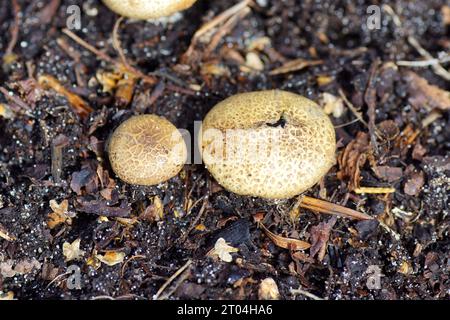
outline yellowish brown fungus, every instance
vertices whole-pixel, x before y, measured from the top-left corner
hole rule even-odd
[[[156,115],[138,115],[130,118],[121,124],[113,133],[109,141],[108,149],[109,159],[113,170],[119,178],[128,183],[140,185],[155,185],[165,181],[178,174],[185,162],[187,154],[187,149],[182,135],[172,123],[165,119]]]
[[[336,145],[334,128],[329,118],[316,103],[304,97],[289,92],[276,90],[238,94],[230,97],[216,105],[207,115],[203,121],[200,142],[203,160],[207,168],[218,182],[227,189],[237,194],[274,199],[290,198],[308,189],[321,179],[335,162],[335,151]]]
[[[193,5],[197,0],[103,0],[104,3],[113,11],[122,16],[137,19],[154,19],[169,16],[179,11],[185,10]]]

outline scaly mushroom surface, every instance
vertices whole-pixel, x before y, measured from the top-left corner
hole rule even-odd
[[[133,116],[118,126],[116,130],[111,135],[108,146],[108,153],[111,166],[113,170],[120,179],[130,184],[145,185],[155,185],[165,181],[178,174],[186,161],[187,151],[186,145],[181,134],[174,125],[164,118],[154,115],[143,115]]]
[[[207,168],[220,185],[237,194],[273,199],[290,198],[308,189],[320,180],[328,171],[335,162],[335,153],[336,145],[334,128],[329,118],[316,103],[300,95],[280,90],[270,90],[238,94],[228,98],[214,106],[204,119],[199,140],[203,160]]]
[[[116,13],[125,17],[137,19],[155,19],[172,15],[176,12],[184,10],[192,6],[197,0],[103,0],[106,6]]]

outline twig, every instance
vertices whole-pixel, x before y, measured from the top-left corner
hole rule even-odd
[[[119,297],[114,297],[107,295],[102,295],[91,297],[90,301],[91,300],[110,300],[114,301],[119,300],[125,300],[136,299],[147,300],[147,298],[133,294],[125,294],[127,295],[117,296]]]
[[[433,59],[433,56],[421,46],[419,42],[414,37],[410,36],[408,36],[408,41],[410,44],[412,46],[418,51],[420,55],[427,59]],[[450,72],[449,72],[439,63],[434,64],[430,65],[434,72],[438,75],[445,79],[445,80],[450,81]]]
[[[121,45],[121,43],[119,35],[119,31],[120,25],[124,18],[122,16],[120,17],[119,17],[115,23],[112,34],[112,41],[114,49],[116,50],[119,55],[120,58],[123,65],[128,69],[130,69],[130,65],[127,61],[125,54]]]
[[[303,290],[299,288],[297,289],[290,289],[291,294],[294,295],[300,294],[305,296],[314,300],[324,300],[324,299],[313,294],[307,291]]]
[[[397,190],[395,188],[389,187],[357,187],[359,188],[355,188],[353,191],[358,194],[380,194],[393,193]]]
[[[70,272],[65,272],[67,273],[63,273],[54,278],[46,287],[47,290],[51,285],[57,281],[58,281],[66,276],[70,275],[72,273]]]
[[[200,29],[196,31],[193,37],[191,42],[191,46],[196,44],[200,37],[214,28],[221,23],[225,21],[242,10],[250,4],[252,0],[245,0],[238,3],[232,7],[226,10],[217,16],[212,20],[203,25]]]
[[[169,298],[181,285],[184,281],[188,279],[191,273],[190,270],[185,270],[181,275],[176,284],[165,294],[161,296],[160,296],[159,300],[165,300]]]
[[[2,238],[6,240],[7,241],[14,241],[17,239],[14,236],[10,235],[10,234],[2,224],[0,222],[0,238]]]
[[[352,112],[357,118],[357,119],[367,127],[368,127],[368,123],[364,120],[361,114],[353,105],[347,98],[341,88],[340,90],[339,88],[338,92],[341,97],[346,105]]]
[[[409,34],[407,37],[408,42],[420,55],[426,59],[431,60],[435,60],[433,56],[426,50],[422,47],[416,38]],[[448,81],[450,81],[450,72],[445,69],[438,60],[438,63],[429,64],[435,73],[443,78]],[[399,17],[393,9],[392,7],[386,4],[382,5],[383,10],[387,12],[393,19],[394,23],[398,28],[403,28],[402,23]]]
[[[18,2],[18,0],[12,0],[12,6],[13,10],[14,20],[13,24],[10,29],[11,37],[10,41],[5,51],[5,55],[3,56],[8,56],[12,54],[15,46],[17,43],[19,34],[20,20],[19,14],[20,12],[20,6]]]
[[[187,50],[183,55],[189,62],[191,58],[197,44],[201,41],[202,37],[209,33],[213,30],[218,26],[224,22],[226,31],[232,24],[237,22],[236,19],[232,19],[233,17],[240,16],[242,17],[249,13],[248,7],[252,0],[244,0],[231,7],[215,17],[210,21],[201,26],[195,33],[191,40],[191,44]],[[220,36],[213,40],[209,41],[210,43],[208,50],[213,50],[214,43],[222,37],[224,33],[219,31]],[[247,11],[243,16],[241,16],[242,10]]]
[[[387,231],[388,231],[398,242],[401,238],[400,234],[396,232],[383,222],[379,220],[378,220],[381,227],[385,229]]]
[[[113,64],[117,64],[119,63],[105,53],[99,50],[85,41],[79,37],[74,33],[68,29],[65,28],[61,31],[65,34],[80,45],[86,49],[90,51],[96,55],[102,60],[104,60]]]
[[[421,60],[414,61],[400,60],[395,63],[399,66],[419,67],[426,67],[431,66],[437,64],[450,62],[450,56],[448,55],[447,55],[442,58],[438,59],[434,58],[433,59]]]
[[[142,259],[147,258],[143,255],[135,255],[131,257],[125,261],[121,268],[121,277],[123,278],[125,270],[126,267],[128,263],[132,260],[138,259]]]
[[[336,125],[333,127],[336,129],[340,128],[345,127],[352,124],[357,122],[360,121],[358,118],[356,118],[352,120],[342,124]]]
[[[153,298],[154,300],[158,300],[163,291],[171,284],[174,279],[175,279],[185,270],[192,264],[192,260],[189,259],[182,267],[178,270],[162,285]]]
[[[177,240],[178,243],[180,243],[184,242],[190,233],[195,227],[197,223],[205,211],[208,200],[208,196],[204,196],[203,199],[203,203],[197,215],[191,224],[189,228],[184,234],[184,235]],[[201,198],[200,198],[191,206],[190,211],[195,207]],[[190,214],[190,213],[191,212],[187,213]]]
[[[238,12],[227,20],[219,30],[215,33],[210,42],[210,43],[205,51],[205,57],[209,56],[212,51],[217,47],[219,43],[229,31],[233,29],[236,24],[241,20],[248,14],[251,12],[251,8],[245,7],[240,11]]]
[[[97,55],[97,57],[103,60],[115,65],[119,68],[124,68],[128,72],[132,74],[146,82],[150,84],[155,84],[156,80],[155,78],[144,74],[138,70],[131,66],[124,65],[123,63],[115,60],[105,53],[99,50],[82,39],[68,29],[65,28],[61,31],[68,36],[73,40],[86,49]]]
[[[368,107],[367,113],[369,118],[368,125],[371,143],[375,154],[378,154],[378,143],[376,138],[377,132],[377,128],[375,123],[376,117],[376,104],[377,100],[376,93],[376,89],[375,87],[377,79],[378,71],[379,60],[377,58],[372,64],[370,68],[370,73],[367,88],[364,94],[364,100]]]
[[[4,94],[5,99],[22,111],[23,113],[32,118],[36,117],[32,114],[31,114],[29,110],[30,108],[27,104],[18,97],[12,93],[8,92],[8,90],[3,87],[0,86],[0,93]]]

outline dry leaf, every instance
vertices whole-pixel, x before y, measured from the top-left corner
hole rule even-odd
[[[316,79],[318,86],[323,86],[327,85],[333,81],[335,79],[331,76],[323,75],[319,75]]]
[[[101,267],[101,263],[99,259],[97,257],[97,250],[94,249],[92,255],[87,259],[86,263],[89,267],[90,266],[96,270],[100,268]]]
[[[418,196],[421,191],[425,181],[425,177],[423,171],[418,171],[420,172],[413,172],[410,177],[406,182],[404,186],[404,192],[409,195],[412,196]]]
[[[260,37],[252,40],[247,47],[247,51],[252,51],[256,50],[258,51],[262,51],[267,47],[271,47],[271,40],[269,37],[263,36],[265,37]]]
[[[245,66],[251,69],[250,72],[253,71],[260,71],[264,70],[264,64],[260,58],[257,53],[253,52],[249,52],[248,54],[247,52]]]
[[[43,75],[38,78],[39,85],[40,84],[46,89],[51,89],[55,91],[59,94],[65,96],[74,110],[79,115],[84,118],[88,116],[93,110],[82,98],[66,89],[57,79],[49,75]]]
[[[71,226],[72,221],[71,216],[68,210],[68,200],[64,200],[59,204],[54,200],[50,200],[50,206],[53,211],[48,216],[47,224],[50,229],[53,229],[60,224],[66,223]]]
[[[63,254],[65,258],[66,263],[67,262],[75,260],[80,260],[82,259],[85,252],[82,250],[80,250],[80,245],[81,239],[77,239],[71,243],[65,242],[63,244]]]
[[[450,25],[450,6],[447,5],[443,5],[441,8],[441,10],[442,20],[445,26],[446,26]]]
[[[206,75],[223,76],[228,76],[230,75],[230,71],[226,66],[220,65],[222,64],[211,62],[213,63],[205,63],[201,65],[201,69],[200,71],[202,75]]]
[[[383,166],[375,166],[371,168],[377,177],[387,181],[388,182],[393,182],[399,180],[403,175],[403,169],[399,167]]]
[[[312,245],[310,249],[310,257],[314,257],[317,254],[318,261],[322,261],[325,255],[328,242],[330,235],[331,230],[337,220],[337,218],[335,215],[326,222],[322,222],[317,225],[311,228],[311,239]]]
[[[231,246],[227,244],[224,238],[219,238],[216,242],[214,248],[210,252],[208,255],[215,255],[219,257],[219,259],[225,262],[231,262],[232,258],[231,253],[236,252],[238,252],[238,249]]]
[[[429,84],[427,80],[421,77],[415,73],[411,71],[406,73],[405,79],[408,83],[409,101],[412,105],[418,108],[424,107],[430,110],[435,108],[443,110],[450,110],[450,92],[440,88],[437,86]]]
[[[321,60],[309,60],[301,59],[302,58],[298,59],[292,60],[284,64],[280,67],[273,70],[269,72],[269,75],[277,75],[301,70],[307,67],[316,65],[321,64],[324,62]]]
[[[163,205],[162,201],[161,200],[158,196],[154,196],[152,200],[154,202],[146,208],[142,214],[140,214],[139,218],[146,221],[153,222],[162,220],[164,216]]]
[[[282,248],[288,249],[291,250],[304,250],[308,249],[311,245],[307,242],[302,241],[297,239],[289,238],[282,237],[275,234],[270,231],[261,223],[259,225],[270,239],[274,242],[274,244]]]
[[[0,117],[2,117],[6,119],[12,119],[14,118],[14,114],[11,109],[10,109],[8,105],[0,103]]]
[[[4,262],[1,262],[0,265],[0,275],[5,278],[10,278],[15,276],[16,274],[15,270],[13,269],[14,261],[12,260],[8,260]]]
[[[17,239],[9,233],[4,226],[0,223],[0,238],[2,238],[8,241],[13,241]]]
[[[126,218],[118,217],[114,219],[123,225],[129,228],[133,227],[139,221],[135,218]]]
[[[195,230],[203,232],[204,231],[207,229],[205,225],[203,224],[197,224],[199,225],[195,226]]]
[[[97,71],[96,76],[96,77],[98,81],[102,86],[102,91],[105,93],[111,93],[116,89],[118,81],[123,77],[123,74],[119,72],[113,72]]]
[[[18,274],[21,275],[30,273],[35,269],[39,270],[41,267],[41,263],[34,258],[30,259],[26,259],[22,260],[17,263],[13,260],[9,260],[0,263],[0,275],[4,277],[4,278],[8,278],[13,277]]]
[[[406,275],[410,274],[412,272],[412,268],[409,262],[403,260],[399,268],[398,267],[398,272],[403,274]]]
[[[133,96],[136,83],[137,79],[136,77],[129,73],[124,73],[123,78],[118,81],[115,96],[115,102],[117,106],[123,107],[127,106],[131,103]]]
[[[95,257],[103,263],[109,266],[114,266],[114,265],[122,263],[126,255],[122,252],[118,251],[106,251],[104,255],[99,255],[98,253]]]
[[[344,151],[339,154],[338,158],[339,170],[337,174],[338,179],[343,180],[349,180],[347,185],[349,190],[352,191],[359,186],[360,180],[360,169],[365,163],[367,159],[367,156],[370,151],[369,134],[362,132],[358,132],[356,138],[352,141],[345,147]]]
[[[273,278],[269,277],[261,281],[258,291],[258,298],[261,300],[277,300],[280,298],[280,294],[276,283]]]
[[[8,292],[4,294],[0,294],[0,301],[13,300],[14,300],[14,293],[11,291]]]
[[[333,114],[333,118],[338,118],[342,116],[344,111],[344,102],[342,98],[340,97],[335,96],[326,92],[324,92],[319,100],[319,103],[322,108],[327,115]]]
[[[301,201],[300,206],[301,207],[314,211],[322,213],[335,215],[344,217],[349,218],[361,220],[369,220],[373,219],[373,217],[355,210],[335,204],[322,200],[307,196],[303,196]]]

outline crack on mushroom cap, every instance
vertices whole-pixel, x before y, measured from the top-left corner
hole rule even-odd
[[[185,162],[187,155],[187,149],[183,138],[181,134],[174,125],[164,118],[154,115],[139,115],[130,118],[121,124],[117,128],[112,134],[109,140],[107,148],[112,169],[120,179],[130,184],[147,185],[155,185],[165,181],[176,175],[182,168]]]
[[[129,18],[140,19],[154,19],[169,16],[175,13],[190,8],[197,0],[103,0],[103,1],[107,7],[118,14]]]
[[[203,159],[208,169],[214,177],[223,187],[237,194],[275,199],[292,197],[310,188],[328,171],[335,162],[335,151],[336,145],[334,128],[329,118],[313,101],[293,93],[279,90],[269,90],[234,95],[216,105],[205,117],[200,138]],[[213,130],[218,130],[215,135],[209,135]]]

